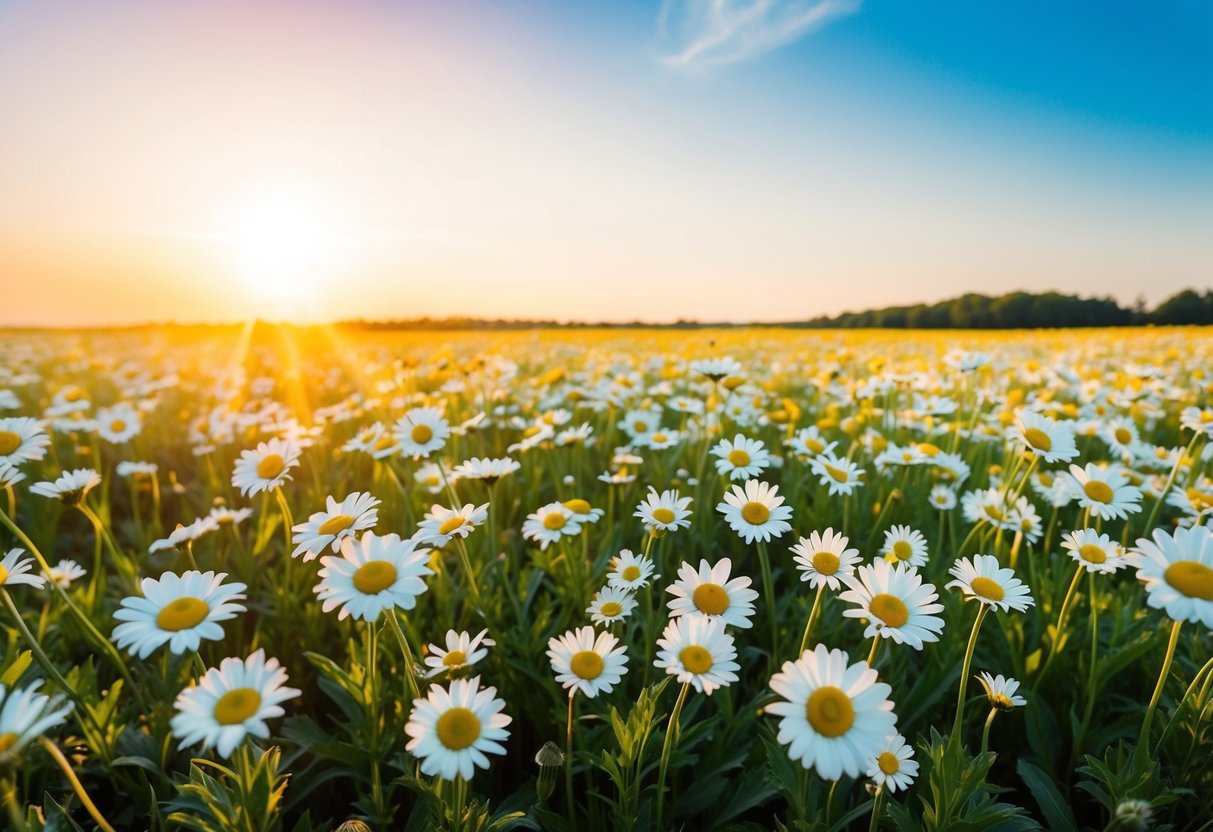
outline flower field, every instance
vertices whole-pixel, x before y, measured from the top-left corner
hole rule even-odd
[[[1009,334],[744,330],[400,334],[259,325],[255,328],[6,334],[0,345],[0,767],[4,829],[381,830],[950,830],[1213,830],[1213,333],[1199,329],[1057,331]]]

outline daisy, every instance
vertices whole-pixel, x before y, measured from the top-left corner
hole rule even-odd
[[[1016,679],[1000,675],[994,676],[987,672],[983,671],[974,677],[981,683],[986,692],[991,707],[1003,712],[1008,712],[1017,707],[1021,707],[1027,704],[1025,698],[1016,694],[1020,684]]]
[[[1121,547],[1106,534],[1101,534],[1093,529],[1083,529],[1070,532],[1063,536],[1061,546],[1069,552],[1071,558],[1088,572],[1113,573],[1122,566],[1127,565],[1127,560],[1121,556]]]
[[[266,442],[259,443],[255,450],[243,450],[240,459],[236,461],[232,478],[232,486],[238,488],[244,496],[250,496],[265,491],[272,491],[278,489],[291,478],[289,470],[298,465],[301,452],[299,445],[293,441],[274,438]]]
[[[909,526],[902,525],[893,527],[885,532],[884,541],[881,552],[886,559],[915,567],[921,567],[927,562],[928,552],[928,545],[924,536],[918,531],[913,529]]]
[[[1106,426],[1101,436],[1111,452],[1122,456],[1132,455],[1140,443],[1138,429],[1131,419],[1121,417],[1110,421]]]
[[[758,476],[771,465],[770,455],[761,441],[748,439],[743,434],[737,434],[733,440],[722,439],[709,453],[718,458],[715,463],[716,470],[722,475],[728,475],[732,481],[751,479]]]
[[[454,483],[456,478],[454,471],[447,473],[445,477],[441,468],[436,463],[424,463],[413,474],[414,482],[434,496],[440,493],[445,489],[445,482]]]
[[[252,508],[231,509],[224,506],[216,506],[210,511],[208,516],[220,527],[237,526],[252,516],[253,512]]]
[[[178,713],[170,720],[172,734],[180,740],[182,748],[201,743],[203,749],[215,748],[220,757],[228,758],[249,734],[261,739],[268,739],[270,734],[266,721],[284,715],[282,703],[300,695],[300,690],[284,686],[288,675],[275,658],[266,659],[264,649],[259,649],[246,659],[226,658],[215,668],[209,668],[202,677],[179,694],[174,705]]]
[[[442,448],[451,434],[450,427],[439,409],[432,407],[419,407],[407,411],[396,423],[393,429],[393,433],[402,453],[411,456],[415,459],[428,458],[433,452]]]
[[[1000,567],[997,557],[989,555],[977,554],[971,558],[960,558],[948,572],[956,578],[944,587],[961,589],[967,599],[975,599],[991,607],[1000,607],[1004,612],[1014,609],[1019,612],[1023,612],[1034,603],[1027,586],[1016,577],[1012,569]]]
[[[595,523],[604,516],[605,512],[603,509],[592,507],[588,501],[580,498],[575,498],[563,502],[563,506],[571,512],[572,520],[579,524]]]
[[[58,499],[68,505],[76,505],[80,503],[91,489],[100,484],[101,478],[97,471],[89,467],[66,472],[52,482],[40,482],[30,486],[30,493],[54,499]]]
[[[7,462],[0,462],[0,488],[8,488],[26,479],[25,474],[13,465]]]
[[[811,426],[799,430],[795,435],[784,442],[785,445],[801,456],[814,456],[825,453],[830,453],[838,442],[828,442],[821,434],[820,430],[815,426]]]
[[[424,660],[425,665],[430,668],[426,675],[430,678],[472,666],[487,656],[488,647],[495,646],[495,642],[487,637],[488,629],[482,629],[474,638],[466,631],[448,630],[445,637],[445,648],[432,644],[427,645],[427,654]]]
[[[869,622],[864,633],[864,638],[886,637],[922,650],[924,642],[936,642],[945,622],[935,614],[944,609],[932,584],[925,583],[915,568],[878,559],[869,566],[859,566],[854,576],[846,579],[849,588],[840,594],[839,599],[857,606],[843,612],[843,617],[865,619]]]
[[[658,650],[654,666],[675,677],[680,684],[690,683],[700,692],[709,695],[716,689],[737,681],[739,666],[733,638],[726,630],[722,620],[693,615],[670,620],[657,642]]]
[[[665,590],[676,597],[667,603],[671,618],[686,615],[699,615],[721,619],[726,625],[748,628],[753,627],[750,619],[755,613],[754,601],[759,593],[749,588],[752,582],[750,578],[742,576],[730,580],[731,562],[730,558],[723,558],[712,567],[705,558],[701,560],[698,571],[687,562],[680,564],[677,580]]]
[[[819,643],[813,652],[806,651],[797,661],[788,661],[770,680],[770,688],[784,700],[766,706],[766,712],[780,717],[777,741],[787,746],[790,758],[801,763],[804,768],[814,768],[822,778],[837,781],[844,773],[855,778],[885,749],[887,740],[895,734],[896,716],[889,698],[890,685],[877,681],[877,673],[863,660],[850,664],[849,656],[842,650],[829,650]]]
[[[627,671],[627,660],[626,649],[615,636],[605,631],[596,635],[593,627],[587,625],[549,640],[547,654],[557,681],[573,695],[577,690],[592,699],[600,692],[609,693]]]
[[[0,683],[0,765],[11,769],[22,749],[50,729],[64,724],[67,716],[72,711],[72,704],[59,695],[46,695],[36,691],[42,682],[36,682],[24,688],[10,688]]]
[[[168,537],[156,540],[148,548],[149,554],[164,550],[173,549],[184,551],[195,541],[218,528],[218,522],[209,516],[197,519],[187,526],[179,524]]]
[[[405,749],[420,760],[422,773],[448,780],[471,780],[477,767],[488,769],[489,765],[487,754],[504,755],[506,750],[502,743],[510,736],[506,728],[511,722],[511,717],[503,713],[505,702],[497,697],[495,687],[480,688],[481,680],[479,676],[469,680],[455,679],[447,689],[438,685],[432,686],[424,699],[415,700],[404,732],[410,737]]]
[[[651,533],[655,531],[669,532],[688,527],[692,524],[689,518],[692,513],[688,508],[692,501],[692,497],[680,497],[678,490],[667,490],[659,493],[650,485],[648,495],[638,506],[633,516],[641,519],[647,531]]]
[[[428,589],[422,577],[434,574],[427,564],[431,550],[417,547],[417,541],[412,539],[403,540],[396,534],[381,536],[366,531],[358,541],[348,538],[342,541],[341,557],[327,556],[321,558],[320,582],[313,588],[326,613],[340,606],[338,621],[350,616],[357,620],[376,621],[384,610],[413,609],[417,597]]]
[[[749,480],[743,486],[733,485],[731,491],[724,494],[723,501],[717,505],[717,509],[724,517],[732,529],[748,543],[758,539],[764,541],[779,537],[791,528],[787,521],[792,515],[792,508],[783,505],[785,498],[778,496],[778,487],[755,480]]]
[[[801,574],[801,580],[810,582],[811,587],[817,588],[823,584],[836,591],[841,585],[841,581],[852,574],[859,560],[859,549],[848,548],[849,541],[848,537],[835,533],[832,528],[827,528],[824,533],[812,532],[808,538],[801,538],[791,549]]]
[[[1127,557],[1129,563],[1137,568],[1137,578],[1143,582],[1148,593],[1147,604],[1156,609],[1162,609],[1175,621],[1201,622],[1205,627],[1213,627],[1213,529],[1207,526],[1177,528],[1172,535],[1161,529],[1154,529],[1153,539],[1140,538]]]
[[[1191,406],[1184,409],[1180,415],[1180,422],[1182,427],[1213,439],[1213,407],[1201,408]]]
[[[380,460],[393,455],[400,451],[400,446],[395,437],[383,424],[377,422],[360,431],[354,438],[346,442],[342,447],[342,451],[347,453],[362,452],[370,454],[373,459]]]
[[[339,503],[331,496],[326,496],[326,510],[312,514],[307,522],[294,526],[292,542],[297,545],[291,557],[303,556],[305,562],[315,559],[327,546],[333,553],[339,552],[344,539],[356,537],[358,532],[374,528],[378,521],[378,509],[381,502],[369,493],[356,492],[347,496]]]
[[[1034,454],[1046,463],[1067,462],[1079,455],[1071,425],[1067,423],[1060,423],[1034,411],[1022,409],[1016,415],[1016,421],[1011,431],[1012,437],[1024,446],[1026,450]]]
[[[932,506],[937,509],[943,511],[947,511],[953,509],[957,504],[957,498],[954,490],[945,485],[936,485],[932,489],[929,495],[928,499]]]
[[[1092,517],[1105,519],[1125,519],[1129,513],[1140,512],[1141,490],[1130,484],[1125,470],[1118,465],[1101,468],[1093,463],[1088,463],[1084,468],[1074,465],[1070,465],[1070,472],[1066,477],[1067,488],[1073,497],[1078,499],[1080,507],[1091,510]]]
[[[488,514],[488,503],[478,506],[467,504],[458,509],[452,510],[437,504],[433,505],[430,512],[426,514],[413,537],[423,544],[442,548],[454,538],[466,539],[472,531],[486,521]]]
[[[42,423],[35,419],[27,417],[0,417],[0,463],[8,463],[14,466],[27,461],[34,461],[43,459],[51,440]]]
[[[863,476],[862,469],[855,463],[848,459],[837,457],[831,452],[817,456],[810,461],[810,469],[818,476],[821,485],[829,487],[829,495],[849,495],[857,488],[863,485]]]
[[[591,617],[592,622],[598,624],[609,624],[627,618],[635,608],[637,604],[628,590],[608,586],[598,592],[586,611]]]
[[[65,559],[60,561],[44,573],[46,579],[65,590],[70,589],[72,583],[85,576],[86,572],[75,560]]]
[[[918,775],[919,765],[913,758],[913,750],[899,733],[885,741],[884,748],[868,765],[866,774],[878,787],[886,789],[890,792],[907,789]]]
[[[0,587],[10,588],[16,585],[29,585],[41,590],[47,579],[32,572],[33,558],[20,558],[26,551],[20,548],[14,548],[6,553],[0,563]]]
[[[716,382],[728,376],[739,375],[743,370],[742,365],[730,356],[717,359],[700,359],[692,360],[689,364],[690,370],[701,374]]]
[[[483,480],[490,486],[494,485],[499,478],[516,472],[521,466],[519,462],[508,457],[502,458],[472,458],[456,466],[453,473],[461,479]]]
[[[655,566],[652,560],[645,556],[635,556],[631,550],[625,549],[620,551],[619,555],[614,559],[612,569],[607,576],[609,587],[635,592],[648,585],[650,581],[661,577],[655,573]]]
[[[224,584],[225,573],[188,571],[179,576],[167,571],[158,579],[146,578],[141,581],[142,596],[127,596],[113,617],[120,622],[114,629],[111,638],[120,649],[129,649],[130,653],[144,659],[161,646],[168,642],[170,651],[175,654],[198,650],[202,640],[221,640],[225,633],[218,622],[229,620],[246,609],[240,601],[244,600],[246,585],[239,582]]]
[[[104,440],[113,444],[122,444],[129,441],[139,434],[142,427],[142,416],[136,409],[127,404],[123,403],[111,407],[99,409],[96,413],[95,420],[98,434]]]
[[[557,542],[565,535],[574,536],[580,534],[581,528],[572,511],[560,502],[553,502],[542,507],[527,517],[522,526],[522,534],[525,539],[538,541],[541,550],[545,550],[551,544]]]

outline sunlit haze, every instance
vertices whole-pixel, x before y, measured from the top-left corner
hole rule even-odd
[[[1206,3],[934,4],[866,2],[779,3],[742,25],[703,2],[564,3],[42,2],[23,0],[0,8],[0,325],[65,325],[290,318],[321,320],[462,316],[618,320],[788,320],[868,307],[936,300],[969,291],[1050,290],[1156,301],[1182,288],[1209,286],[1213,255],[1213,7]]]

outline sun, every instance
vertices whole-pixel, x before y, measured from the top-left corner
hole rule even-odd
[[[333,278],[341,265],[346,241],[315,202],[289,194],[275,194],[248,202],[236,212],[225,240],[234,259],[235,276],[253,300],[274,300],[292,307],[291,312],[298,312],[301,305],[315,300],[326,282]]]

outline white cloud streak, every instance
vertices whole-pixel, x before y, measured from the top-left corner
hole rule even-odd
[[[665,0],[658,21],[660,36],[667,49],[661,60],[672,66],[685,69],[700,69],[746,61],[793,42],[834,20],[852,14],[859,8],[860,0]]]

